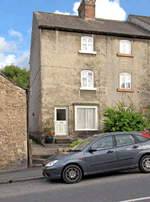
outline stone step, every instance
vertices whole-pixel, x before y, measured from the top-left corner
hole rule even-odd
[[[63,143],[67,144],[70,144],[71,143],[70,139],[55,139],[55,143],[60,144],[65,144]]]
[[[67,147],[70,143],[64,143],[54,144],[56,143],[52,144],[46,144],[44,143],[45,148],[56,148],[56,149],[60,147],[63,148]]]
[[[32,163],[33,166],[37,165],[41,166],[39,165],[43,166],[42,165],[45,160],[46,159],[42,160],[44,159],[34,159],[33,158]]]
[[[50,157],[51,156],[53,155],[33,155],[32,159],[35,160],[40,159],[44,159],[44,160]]]

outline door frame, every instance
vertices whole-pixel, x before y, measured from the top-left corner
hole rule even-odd
[[[58,136],[63,136],[61,137],[66,136],[68,135],[68,106],[57,106],[55,107],[54,108],[54,121],[55,135]],[[57,109],[65,109],[66,111],[66,134],[60,135],[62,134],[57,134],[56,131],[56,125],[57,119],[56,121],[57,115]]]

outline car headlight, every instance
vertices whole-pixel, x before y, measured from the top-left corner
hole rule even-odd
[[[52,166],[57,162],[59,161],[57,160],[53,160],[55,161],[52,161],[46,164],[45,167],[49,167]]]

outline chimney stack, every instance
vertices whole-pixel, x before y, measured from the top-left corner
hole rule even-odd
[[[96,0],[82,0],[78,9],[78,13],[80,17],[87,19],[95,20],[95,4]]]

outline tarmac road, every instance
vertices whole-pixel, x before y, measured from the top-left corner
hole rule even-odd
[[[50,182],[44,179],[12,183],[8,184],[0,184],[0,202],[118,202],[123,201],[127,202],[138,201],[150,202],[150,174],[144,174],[138,171],[133,172],[129,171],[127,172],[122,172],[105,174],[96,176],[92,176],[84,178],[80,183],[70,185],[66,184],[61,181],[54,181]]]

